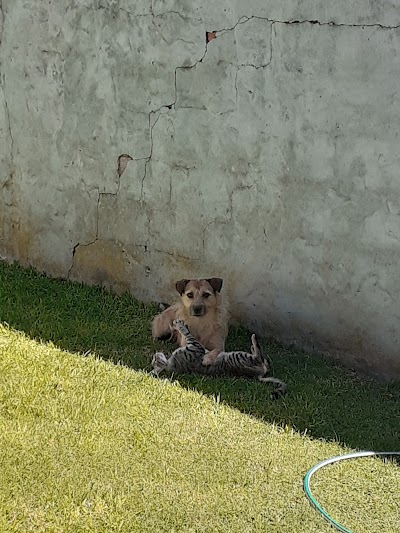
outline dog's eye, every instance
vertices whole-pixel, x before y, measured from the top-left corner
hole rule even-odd
[[[185,295],[190,299],[194,298],[193,297],[193,292],[189,292]]]
[[[203,296],[204,298],[208,298],[210,295],[210,293],[204,293]]]

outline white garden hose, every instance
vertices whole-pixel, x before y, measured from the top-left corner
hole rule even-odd
[[[374,456],[400,456],[400,451],[394,452],[361,451],[334,457],[324,460],[313,467],[307,472],[304,478],[303,485],[304,490],[307,497],[311,503],[322,515],[325,519],[339,531],[346,533],[352,533],[351,531],[335,521],[321,506],[312,495],[310,488],[310,479],[314,473],[323,467],[343,460]]]

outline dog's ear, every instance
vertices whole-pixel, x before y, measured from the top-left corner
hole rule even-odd
[[[188,279],[183,279],[181,280],[176,282],[175,285],[177,292],[181,295],[182,295],[189,281]]]
[[[211,278],[205,280],[210,284],[214,291],[215,292],[220,292],[223,284],[223,280],[220,278]]]

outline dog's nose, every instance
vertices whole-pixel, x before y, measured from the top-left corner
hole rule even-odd
[[[204,310],[204,306],[200,305],[194,305],[193,308],[193,313],[196,315],[202,314]]]

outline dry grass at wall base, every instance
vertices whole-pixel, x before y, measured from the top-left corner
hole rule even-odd
[[[399,450],[400,384],[384,385],[360,379],[320,358],[268,345],[276,373],[290,385],[289,393],[282,401],[270,402],[266,385],[240,380],[183,376],[176,380],[154,379],[139,369],[149,369],[150,356],[159,346],[150,340],[150,319],[156,310],[127,296],[115,297],[96,288],[50,279],[34,272],[0,263],[0,532],[178,532],[325,532],[333,531],[312,508],[302,492],[302,477],[313,464],[327,457],[355,449]],[[400,520],[400,476],[398,466],[375,459],[362,459],[321,470],[313,479],[313,492],[332,516],[355,532],[397,532]],[[248,348],[250,334],[241,328],[231,330],[228,348]]]

